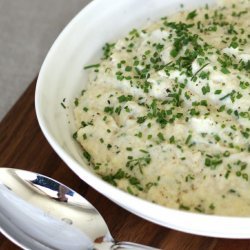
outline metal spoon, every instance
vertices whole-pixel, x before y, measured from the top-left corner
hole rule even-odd
[[[9,239],[19,246],[25,249],[47,250],[50,249],[69,250],[87,249],[85,250],[118,249],[143,249],[152,250],[157,248],[140,245],[135,243],[123,242],[115,242],[111,235],[105,222],[99,213],[87,200],[77,193],[64,185],[48,177],[27,171],[7,168],[0,168],[0,231]]]

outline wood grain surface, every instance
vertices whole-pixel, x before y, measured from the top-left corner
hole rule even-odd
[[[114,238],[119,241],[124,240],[147,244],[161,249],[172,250],[239,250],[250,249],[250,240],[218,239],[214,238],[197,236],[176,231],[151,223],[132,214],[121,208],[91,188],[74,174],[63,162],[56,154],[47,142],[40,129],[36,118],[34,104],[34,95],[36,78],[26,91],[2,121],[0,124],[0,166],[17,168],[29,170],[50,176],[64,183],[84,196],[98,209],[105,219]],[[0,233],[0,249],[7,250],[20,249],[2,235]]]

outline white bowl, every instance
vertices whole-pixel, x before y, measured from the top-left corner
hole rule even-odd
[[[170,0],[166,1],[160,0],[124,0],[120,1],[114,0],[95,0],[80,12],[69,24],[64,30],[55,42],[49,52],[42,66],[37,83],[35,99],[37,117],[42,130],[45,136],[55,151],[72,170],[83,180],[98,191],[121,206],[135,214],[160,225],[182,231],[200,235],[231,238],[250,238],[250,218],[228,217],[199,214],[181,211],[160,206],[133,196],[118,189],[105,182],[95,175],[88,167],[82,156],[81,150],[78,144],[72,139],[72,135],[75,131],[73,113],[73,99],[78,96],[87,83],[86,71],[83,70],[83,66],[91,63],[95,63],[97,59],[101,54],[101,49],[105,42],[114,41],[124,35],[133,28],[140,27],[147,22],[178,11],[183,0]],[[206,3],[213,4],[215,0],[198,1],[194,0],[185,0],[185,7],[192,8]],[[67,109],[63,109],[61,105],[64,98]]]

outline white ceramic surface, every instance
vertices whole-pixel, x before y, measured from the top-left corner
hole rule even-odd
[[[182,2],[185,2],[185,8],[191,9],[198,5],[203,5],[206,3],[213,4],[215,0],[198,1],[194,0],[170,0],[166,1],[160,0],[95,0],[77,15],[64,30],[55,42],[48,54],[42,67],[38,80],[35,99],[36,109],[38,120],[42,130],[47,139],[55,151],[74,172],[87,183],[107,197],[126,209],[150,221],[152,221],[163,226],[186,232],[202,235],[231,238],[250,238],[250,218],[242,218],[215,216],[199,214],[170,209],[149,202],[133,196],[118,189],[105,182],[95,175],[88,167],[82,156],[81,150],[78,144],[72,139],[72,135],[75,130],[73,118],[73,101],[87,84],[87,72],[83,70],[83,66],[96,62],[101,53],[101,49],[105,42],[115,41],[118,38],[126,33],[133,28],[139,27],[148,22],[169,14],[178,11]],[[65,97],[66,110],[62,108],[61,103]]]

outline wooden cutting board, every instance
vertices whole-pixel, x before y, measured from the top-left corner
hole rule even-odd
[[[37,122],[34,105],[34,96],[36,81],[35,79],[0,124],[0,166],[17,168],[29,170],[50,176],[64,183],[84,196],[98,209],[105,219],[115,239],[121,241],[126,240],[145,244],[159,248],[168,250],[185,250],[189,249],[194,250],[239,250],[250,249],[250,240],[233,240],[204,237],[188,234],[165,228],[142,219],[128,212],[115,204],[91,188],[74,174],[63,162],[56,154],[50,146],[43,135]],[[20,249],[2,235],[0,233],[0,249],[7,250]]]

